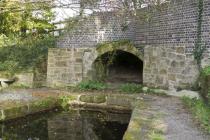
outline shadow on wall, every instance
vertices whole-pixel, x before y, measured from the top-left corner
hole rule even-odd
[[[95,61],[93,66],[94,72],[94,80],[102,80],[106,82],[117,83],[138,83],[142,84],[143,82],[143,61],[138,58],[138,57],[128,52],[123,51],[119,50],[114,50],[116,51],[108,52],[98,57]]]

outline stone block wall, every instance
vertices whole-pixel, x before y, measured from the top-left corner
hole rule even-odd
[[[47,80],[48,86],[66,86],[70,84],[74,84],[80,82],[82,79],[82,69],[83,71],[82,64],[82,56],[84,51],[83,49],[67,48],[62,49],[58,49],[54,48],[56,49],[50,49],[48,53],[48,65]]]
[[[34,84],[34,76],[33,72],[24,72],[26,73],[21,73],[15,74],[16,79],[17,77],[17,82],[14,83],[14,85],[19,86],[24,86],[32,88]]]
[[[185,53],[186,48],[183,46],[178,46],[180,47],[174,46],[149,46],[149,45],[145,47],[144,68],[144,84],[145,84],[152,87],[159,87],[168,89],[186,88],[190,88],[194,83],[197,79],[199,74],[196,61],[194,60],[194,56]]]

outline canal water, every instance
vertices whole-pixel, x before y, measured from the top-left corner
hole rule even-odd
[[[130,118],[130,114],[121,113],[119,114],[100,111],[87,110],[75,109],[77,110],[64,111],[45,113],[40,114],[31,116],[17,120],[12,121],[0,124],[0,140],[122,140],[123,135],[127,128]]]

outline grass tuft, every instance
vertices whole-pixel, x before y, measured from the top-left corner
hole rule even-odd
[[[197,98],[191,99],[187,97],[183,97],[182,100],[185,105],[190,109],[196,120],[200,123],[201,127],[205,129],[209,134],[210,132],[210,106],[206,104],[200,99],[195,99]]]
[[[94,81],[84,81],[80,82],[77,86],[76,85],[77,89],[85,91],[83,90],[103,90],[107,88],[107,84],[103,83],[104,82]]]
[[[121,92],[130,93],[138,93],[143,92],[142,87],[143,89],[142,85],[138,84],[132,84],[128,83],[126,84],[122,84],[119,88]]]

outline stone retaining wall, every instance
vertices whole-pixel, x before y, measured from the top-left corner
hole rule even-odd
[[[185,51],[185,47],[183,46],[177,47],[167,46],[169,47],[163,46],[146,46],[144,52],[145,50],[144,63],[144,84],[145,84],[152,87],[159,87],[172,89],[176,88],[190,88],[194,83],[197,79],[199,75],[199,72],[197,67],[197,63],[194,59],[194,56],[190,54],[186,54]]]

